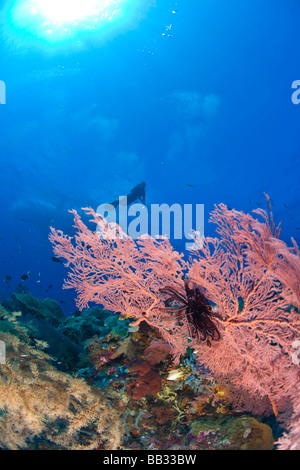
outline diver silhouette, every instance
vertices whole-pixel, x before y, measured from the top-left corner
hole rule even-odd
[[[141,201],[140,202],[145,205],[145,199],[146,193],[145,189],[147,183],[143,182],[134,187],[123,199],[119,199],[112,202],[110,204],[116,208],[119,204],[124,205],[129,205],[135,202]]]

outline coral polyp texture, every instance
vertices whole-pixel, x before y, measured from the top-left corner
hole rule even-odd
[[[198,362],[208,367],[234,408],[261,414],[289,415],[299,377],[299,366],[292,361],[293,342],[300,337],[299,302],[300,257],[296,242],[290,249],[280,238],[280,226],[275,227],[269,201],[267,196],[269,212],[259,209],[254,212],[254,216],[228,208],[223,204],[214,207],[210,221],[216,224],[217,237],[200,239],[199,233],[194,232],[194,248],[188,261],[183,260],[183,255],[174,250],[166,238],[155,239],[147,235],[134,240],[122,232],[121,228],[108,222],[88,207],[83,210],[92,217],[91,222],[97,225],[97,231],[91,231],[82,221],[77,212],[73,210],[76,232],[74,238],[64,235],[61,231],[51,228],[50,240],[53,244],[55,256],[64,258],[69,271],[64,287],[77,290],[77,306],[82,309],[92,302],[100,303],[104,308],[132,319],[132,325],[137,325],[143,320],[153,327],[157,328],[163,340],[168,343],[176,363],[188,347],[193,348]],[[210,306],[211,317],[205,310],[198,312],[200,321],[191,325],[188,319],[190,309],[175,293],[184,293],[187,282],[190,289],[199,289]],[[213,323],[214,335],[196,334],[197,325],[201,325],[201,312]],[[173,301],[171,306],[169,294],[173,292]],[[213,341],[205,341],[206,336]]]
[[[24,328],[20,326],[16,319],[20,312],[12,314],[5,312],[1,307],[0,314],[2,318],[2,329],[6,320],[13,323],[13,327],[8,331],[0,334],[6,346],[6,362],[0,366],[0,443],[1,449],[24,449],[45,446],[45,442],[58,449],[116,449],[120,445],[123,434],[123,427],[116,414],[102,394],[95,388],[89,386],[83,379],[58,370],[55,366],[55,360],[43,350],[48,346],[45,342],[37,341],[33,342]]]

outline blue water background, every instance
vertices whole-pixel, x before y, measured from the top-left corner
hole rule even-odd
[[[72,234],[72,218],[67,209],[98,205],[127,193],[142,180],[146,182],[146,204],[158,203],[205,204],[205,234],[213,235],[213,228],[207,221],[214,204],[222,202],[248,213],[258,206],[265,207],[264,191],[272,197],[275,221],[282,221],[282,238],[289,243],[291,235],[299,242],[300,219],[299,214],[300,107],[292,103],[292,82],[300,79],[299,34],[300,2],[293,0],[183,0],[179,1],[157,0],[156,5],[145,11],[141,19],[136,18],[111,32],[106,28],[105,38],[87,38],[83,48],[78,49],[71,43],[55,48],[43,44],[36,47],[33,41],[7,27],[0,43],[0,79],[6,83],[7,103],[0,106],[0,153],[1,161],[0,184],[1,228],[0,239],[0,298],[5,298],[19,285],[21,276],[29,271],[30,275],[26,282],[30,292],[39,297],[51,297],[68,303],[63,305],[68,314],[74,310],[74,293],[61,290],[66,270],[61,264],[52,261],[53,254],[48,238],[49,224]],[[181,249],[183,243],[174,241],[176,248]],[[8,275],[13,279],[8,282],[4,277]],[[15,41],[9,40],[10,32]]]

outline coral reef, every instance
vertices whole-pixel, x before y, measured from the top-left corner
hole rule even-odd
[[[86,384],[82,378],[75,377],[57,370],[51,357],[44,350],[47,346],[46,342],[34,341],[28,336],[27,332],[17,325],[16,316],[2,310],[1,331],[5,330],[5,323],[13,319],[13,324],[18,334],[2,332],[0,336],[6,347],[6,361],[0,367],[0,443],[3,449],[51,448],[70,449],[117,449],[122,439],[122,426],[116,414],[107,401],[99,391]],[[23,339],[19,338],[21,329]]]
[[[24,294],[19,294],[12,293],[9,300],[5,301],[4,305],[6,309],[11,312],[19,311],[18,325],[30,332],[30,335],[37,339],[47,342],[47,352],[56,358],[60,369],[65,371],[73,369],[74,365],[80,364],[80,357],[83,352],[80,345],[65,335],[60,330],[61,325],[66,321],[64,313],[59,306],[56,301],[48,298],[44,299],[38,299],[28,293]]]
[[[139,399],[148,395],[156,395],[161,389],[161,378],[158,372],[152,369],[150,364],[145,361],[141,362],[136,362],[130,367],[129,371],[138,374],[132,381],[130,381],[127,387],[127,393],[134,399]]]
[[[271,429],[269,426],[252,417],[246,416],[238,417],[234,418],[228,415],[211,419],[206,417],[195,420],[192,429],[192,436],[198,445],[198,449],[210,447],[215,449],[218,447],[224,450],[228,449],[233,450],[272,450],[274,447],[274,440]]]
[[[11,295],[10,308],[14,311],[22,311],[23,316],[30,315],[37,318],[42,319],[48,321],[46,322],[56,328],[65,317],[64,312],[59,305],[55,300],[49,298],[43,299],[39,299],[35,297],[29,293],[12,293]]]
[[[135,241],[129,237],[115,224],[110,224],[102,217],[89,208],[84,209],[97,226],[97,232],[92,232],[84,225],[76,211],[71,211],[74,216],[76,232],[74,239],[51,228],[50,241],[54,244],[54,255],[65,258],[69,271],[64,288],[75,288],[78,294],[77,303],[80,308],[87,306],[89,302],[97,302],[109,310],[133,319],[132,325],[137,325],[143,321],[158,329],[161,337],[169,346],[175,362],[178,363],[189,347],[196,349],[199,363],[203,363],[209,368],[221,387],[225,387],[228,400],[239,410],[251,411],[257,414],[278,414],[288,412],[298,379],[298,367],[291,359],[293,352],[292,343],[300,337],[300,322],[298,310],[289,303],[298,298],[300,265],[299,250],[295,243],[292,250],[279,240],[280,228],[275,228],[272,214],[259,209],[254,212],[263,218],[262,222],[253,217],[220,204],[211,214],[211,221],[217,224],[217,238],[206,237],[203,241],[195,232],[192,255],[188,263],[183,260],[182,255],[173,250],[168,240],[164,238],[158,240],[144,236]],[[196,322],[188,320],[193,303],[180,302],[186,281],[205,298],[206,313],[199,306]],[[173,293],[173,303],[170,307],[170,293]],[[185,311],[185,315],[178,316],[179,311]],[[217,341],[208,341],[209,337]]]
[[[162,449],[236,449],[246,445],[261,448],[261,437],[255,440],[254,425],[250,425],[249,416],[234,416],[224,394],[208,371],[196,361],[196,354],[189,347],[175,370],[169,344],[158,337],[156,329],[143,322],[134,328],[129,326],[129,320],[120,320],[118,316],[97,308],[83,311],[82,319],[77,310],[72,316],[63,319],[57,329],[70,341],[74,341],[81,352],[81,362],[73,363],[73,370],[68,373],[58,370],[58,360],[47,353],[47,343],[37,338],[31,323],[22,321],[23,314],[3,310],[0,319],[0,337],[7,345],[7,363],[0,366],[0,378],[1,396],[0,408],[1,448],[26,449]],[[265,428],[272,435],[271,429],[265,424]],[[198,432],[200,424],[204,428]]]

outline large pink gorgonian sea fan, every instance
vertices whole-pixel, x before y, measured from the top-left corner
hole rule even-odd
[[[219,384],[225,386],[229,398],[237,408],[258,413],[285,411],[288,402],[295,392],[295,385],[299,378],[299,367],[291,361],[293,352],[292,342],[300,336],[300,318],[296,309],[288,308],[293,293],[291,288],[299,282],[296,268],[290,273],[286,268],[289,258],[279,260],[284,266],[284,277],[274,260],[274,248],[270,245],[274,239],[278,242],[279,230],[274,228],[266,212],[262,210],[255,211],[264,218],[264,222],[260,222],[248,214],[234,210],[230,210],[221,203],[211,214],[211,221],[217,225],[216,230],[220,237],[198,240],[195,233],[195,242],[200,248],[194,252],[190,262],[189,281],[203,286],[206,297],[214,303],[220,317],[218,324],[221,340],[212,344],[212,348],[198,348],[197,357],[208,366]],[[285,244],[281,241],[282,253],[289,255],[288,247],[283,250]],[[299,264],[299,257],[297,262],[293,259],[294,265]],[[289,283],[283,284],[286,278]]]
[[[280,225],[275,227],[269,196],[265,194],[267,201],[269,213],[261,209],[253,210],[263,218],[263,222],[240,214],[239,219],[242,229],[239,233],[240,241],[247,246],[246,253],[253,266],[266,269],[268,273],[273,275],[275,279],[279,279],[284,289],[283,294],[289,303],[300,309],[300,252],[296,241],[292,238],[293,247],[288,247],[286,243],[279,239],[280,235]]]
[[[300,383],[299,381],[296,387],[294,397],[292,401],[293,409],[293,414],[291,418],[288,423],[288,430],[277,442],[279,450],[300,450],[300,390]]]
[[[77,289],[77,307],[84,308],[91,302],[100,303],[104,308],[133,318],[133,325],[144,320],[159,330],[164,340],[170,344],[176,362],[189,346],[194,347],[199,361],[205,363],[221,385],[225,386],[229,399],[237,408],[261,413],[277,412],[283,410],[293,393],[299,369],[291,360],[293,342],[300,337],[299,315],[295,309],[287,309],[292,292],[269,268],[255,259],[256,253],[264,254],[269,248],[268,241],[276,235],[267,225],[269,221],[259,222],[250,215],[229,209],[221,203],[211,214],[211,221],[217,224],[218,238],[206,238],[200,241],[195,233],[195,249],[189,263],[185,263],[182,255],[173,250],[168,240],[164,238],[157,240],[145,235],[135,241],[122,232],[120,227],[109,223],[102,217],[89,208],[84,209],[97,226],[97,233],[89,230],[82,221],[76,211],[72,211],[77,232],[74,239],[51,227],[50,240],[53,244],[56,256],[65,258],[70,271],[63,287]],[[258,222],[268,236],[259,236],[257,226]],[[193,320],[193,305],[197,311],[197,320]],[[249,243],[254,236],[256,245]],[[196,328],[204,328],[199,333]],[[267,215],[258,211],[259,215]]]
[[[66,265],[70,269],[63,288],[74,288],[77,292],[76,305],[81,309],[86,307],[92,302],[100,304],[106,309],[133,319],[132,326],[144,320],[154,327],[158,328],[164,340],[169,343],[175,360],[179,361],[180,356],[191,342],[188,331],[187,323],[179,324],[177,315],[171,312],[167,315],[165,311],[165,296],[160,291],[161,287],[168,286],[177,290],[184,290],[183,273],[187,266],[183,259],[183,255],[176,252],[166,238],[155,239],[150,236],[143,236],[134,241],[131,237],[127,236],[117,224],[108,223],[104,217],[95,213],[91,208],[83,208],[85,212],[93,217],[90,221],[97,224],[97,232],[90,231],[82,221],[77,212],[73,210],[76,233],[73,238],[51,227],[50,240],[53,244],[55,256],[66,258]]]

